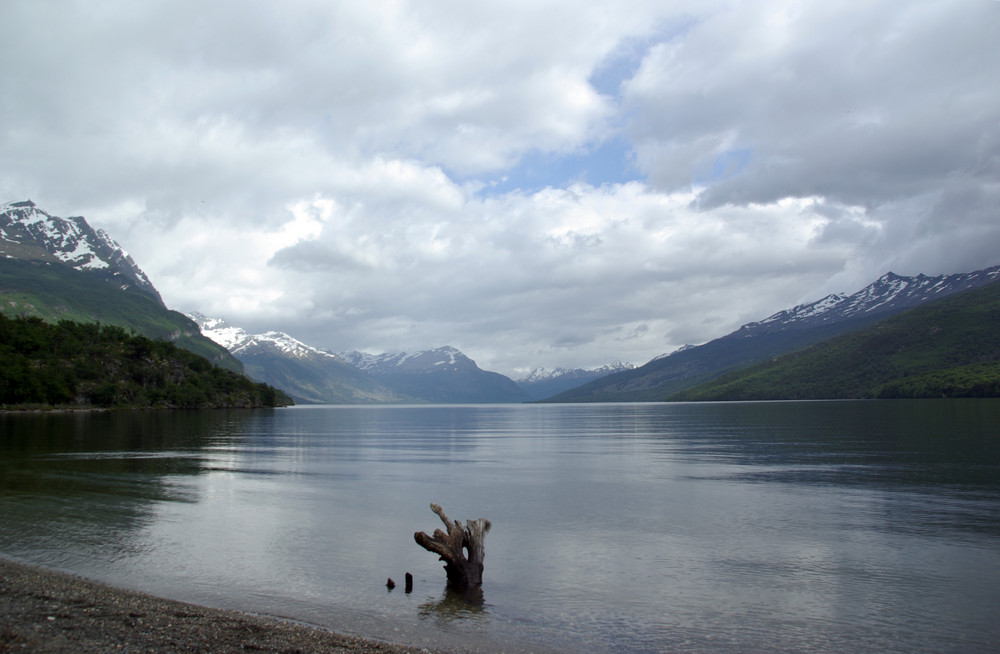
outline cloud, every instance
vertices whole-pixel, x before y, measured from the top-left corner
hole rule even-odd
[[[645,361],[669,343],[702,342],[726,326],[753,319],[760,300],[778,289],[770,308],[777,310],[792,279],[821,279],[838,268],[846,246],[836,241],[821,249],[814,242],[828,219],[813,210],[814,200],[789,201],[773,206],[734,208],[708,216],[691,208],[692,194],[649,193],[641,183],[598,188],[584,185],[495,198],[470,197],[445,211],[454,189],[441,189],[445,198],[398,215],[390,204],[386,213],[334,212],[323,224],[322,234],[279,251],[270,259],[269,276],[279,288],[299,290],[283,295],[282,325],[300,338],[337,349],[341,342],[376,351],[398,348],[403,341],[430,347],[447,342],[511,370],[525,365],[525,344],[550,358],[601,357],[612,356]],[[259,280],[250,279],[246,294],[251,295]]]
[[[869,3],[863,11],[837,4],[785,6],[763,2],[742,3],[738,8],[707,17],[681,39],[656,45],[625,92],[636,118],[629,125],[652,184],[663,189],[693,184],[734,152],[752,153],[740,171],[708,187],[700,201],[705,209],[728,203],[767,202],[785,197],[824,196],[834,201],[869,206],[913,195],[958,173],[983,181],[996,177],[999,93],[987,61],[997,61],[996,33],[998,8],[993,4],[971,0],[967,2]]]
[[[511,374],[535,366],[598,366],[616,358],[640,363],[686,343],[701,342],[829,291],[853,291],[890,269],[902,274],[958,272],[1000,263],[1000,223],[997,219],[1000,171],[1000,88],[995,83],[1000,5],[982,0],[845,3],[639,1],[623,8],[593,1],[368,3],[131,1],[90,4],[0,3],[0,67],[6,87],[0,102],[0,200],[31,198],[51,213],[84,216],[125,245],[172,307],[217,315],[253,330],[278,329],[330,349],[409,350],[454,344],[488,368]]]

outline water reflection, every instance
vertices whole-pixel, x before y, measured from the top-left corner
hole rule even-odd
[[[995,611],[1000,583],[1000,402],[864,402],[668,405],[393,407],[315,407],[253,412],[134,412],[76,415],[0,416],[0,552],[182,599],[344,626],[343,615],[363,616],[364,633],[386,637],[418,630],[509,640],[510,636],[587,651],[847,651],[864,642],[864,649],[896,651],[988,650],[1000,637]],[[413,542],[412,533],[427,527],[427,504],[433,500],[459,519],[484,515],[493,522],[484,579],[486,598],[385,591],[386,570],[410,570],[434,588],[445,579],[439,563]]]
[[[167,502],[197,503],[199,499],[196,487],[175,482],[178,477],[202,475],[208,471],[206,449],[222,441],[232,441],[250,415],[246,412],[210,412],[126,411],[122,412],[0,414],[0,524],[28,527],[0,531],[0,549],[11,555],[28,555],[57,567],[67,567],[98,552],[107,566],[144,552],[150,546],[135,535],[153,522],[157,504]]]
[[[423,603],[419,606],[418,612],[421,618],[430,618],[442,623],[449,623],[458,620],[473,619],[481,619],[488,614],[482,587],[469,588],[463,591],[459,591],[446,587],[440,599]]]

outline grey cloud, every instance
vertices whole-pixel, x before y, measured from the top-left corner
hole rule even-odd
[[[823,195],[836,201],[869,205],[917,192],[954,174],[994,176],[996,154],[1000,98],[989,62],[1000,63],[995,38],[1000,10],[995,4],[972,0],[957,3],[874,3],[865,11],[826,11],[816,4],[790,9],[785,32],[769,35],[777,11],[762,3],[747,3],[743,24],[721,15],[696,27],[688,41],[655,50],[630,88],[629,97],[637,116],[628,127],[641,145],[652,183],[665,188],[687,185],[718,156],[735,147],[752,152],[752,160],[743,173],[710,185],[700,204],[706,209],[728,203],[768,202],[791,196]],[[727,40],[731,47],[708,50]]]
[[[363,271],[370,267],[345,253],[340,252],[313,241],[305,241],[282,249],[275,253],[267,263],[267,265],[300,272],[313,272],[334,273],[342,271]]]

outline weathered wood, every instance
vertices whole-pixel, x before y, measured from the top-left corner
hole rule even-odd
[[[468,521],[465,526],[459,521],[452,521],[439,505],[432,503],[430,506],[433,512],[438,515],[447,529],[447,534],[436,528],[432,537],[420,531],[414,534],[415,541],[423,548],[440,556],[440,560],[445,561],[445,568],[448,586],[454,589],[464,590],[482,585],[485,534],[491,529],[491,522],[484,518]]]

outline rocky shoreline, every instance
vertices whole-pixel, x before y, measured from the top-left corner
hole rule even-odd
[[[407,647],[338,634],[324,629],[264,616],[206,608],[117,588],[76,577],[0,559],[0,652],[22,652],[59,653],[68,652],[219,653],[271,652],[285,654],[326,653],[381,653],[385,654],[428,653],[426,649]]]

